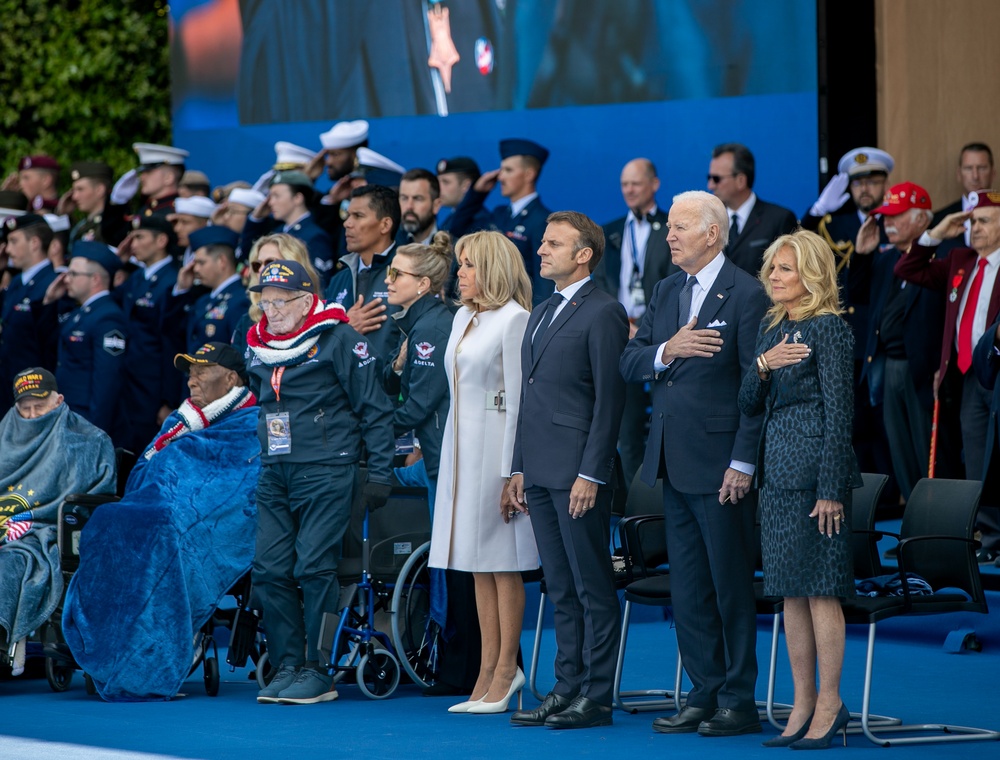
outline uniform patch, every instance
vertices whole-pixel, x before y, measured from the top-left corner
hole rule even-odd
[[[118,356],[124,352],[126,347],[126,342],[125,337],[119,330],[112,330],[105,334],[103,338],[103,347],[105,351],[114,356]]]
[[[342,304],[347,295],[348,290],[345,287],[343,290],[339,291],[334,301]]]
[[[485,37],[480,37],[475,41],[474,50],[475,61],[480,74],[484,76],[488,75],[493,71],[494,65],[494,58],[493,47],[489,39]]]
[[[306,355],[307,358],[312,359],[317,355],[319,351],[319,345],[315,345],[310,348]]]
[[[436,347],[428,342],[424,341],[414,346],[416,350],[418,358],[425,360],[430,359],[434,352]]]
[[[369,348],[367,343],[362,341],[355,344],[353,352],[359,359],[363,360],[368,358],[369,354]]]

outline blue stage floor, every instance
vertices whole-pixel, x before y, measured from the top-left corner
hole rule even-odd
[[[167,703],[108,704],[86,695],[79,675],[68,693],[53,694],[43,679],[0,681],[0,707],[4,719],[0,734],[0,760],[42,759],[97,760],[158,756],[193,758],[298,760],[357,757],[432,757],[458,760],[527,758],[699,756],[699,760],[780,756],[782,749],[763,749],[759,742],[775,733],[766,725],[764,734],[729,738],[704,738],[697,735],[666,736],[653,733],[649,724],[659,713],[626,714],[616,711],[611,728],[575,731],[509,727],[507,716],[450,715],[445,710],[456,699],[423,698],[413,686],[401,686],[391,700],[368,701],[354,684],[342,685],[338,702],[309,706],[257,705],[255,699],[256,687],[244,670],[231,675],[225,667],[219,697],[211,698],[204,694],[200,673],[188,682],[187,695]],[[998,685],[1000,678],[1000,594],[991,594],[992,616],[968,615],[967,619],[927,618],[905,624],[893,621],[880,627],[872,711],[899,716],[908,722],[937,721],[1000,728]],[[649,621],[632,625],[624,688],[659,688],[672,682],[676,638],[666,622]],[[999,743],[975,743],[881,749],[856,734],[847,738],[852,757],[858,752],[903,754],[912,758],[979,758],[1000,756]],[[843,685],[844,700],[853,711],[861,708],[865,631],[852,630],[849,635]],[[985,648],[981,653],[947,654],[941,646],[948,632],[961,626],[975,629]],[[764,698],[771,625],[762,618],[758,646],[761,675],[757,698]],[[552,634],[546,631],[539,688],[546,690],[551,682]],[[778,700],[790,698],[790,679],[782,643],[778,674]],[[523,641],[524,653],[531,655],[531,636],[526,632]],[[525,692],[525,704],[536,702]]]

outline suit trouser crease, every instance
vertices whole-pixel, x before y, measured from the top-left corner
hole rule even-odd
[[[913,379],[908,361],[886,358],[883,412],[884,422],[895,475],[902,494],[906,500],[918,480],[927,476],[928,470],[932,415],[921,403]]]
[[[693,684],[686,704],[703,709],[724,708],[747,710],[754,708],[754,693],[757,674],[756,645],[756,614],[753,586],[753,568],[751,546],[755,500],[753,491],[736,505],[719,505],[717,494],[687,494],[676,491],[664,477],[664,503],[672,595],[678,645],[685,668]]]
[[[554,619],[557,648],[555,663],[555,693],[568,698],[582,695],[602,705],[610,706],[620,632],[620,606],[614,584],[609,552],[611,491],[598,491],[596,505],[582,517],[574,520],[569,514],[569,490],[528,487],[526,494],[533,529],[549,596],[554,605]]]
[[[970,369],[963,378],[963,391],[960,416],[962,432],[962,440],[965,458],[966,480],[982,480],[985,460],[987,429],[991,422],[991,393],[982,386],[974,371]],[[977,514],[976,527],[982,534],[982,543],[984,548],[996,551],[1000,550],[1000,507],[992,505],[986,506],[981,504]]]

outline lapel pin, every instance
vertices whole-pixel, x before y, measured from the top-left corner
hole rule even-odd
[[[724,295],[721,293],[717,293],[717,298],[722,299],[724,298]]]

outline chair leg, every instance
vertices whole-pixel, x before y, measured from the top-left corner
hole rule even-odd
[[[622,627],[612,695],[614,706],[626,712],[633,714],[643,711],[656,710],[673,707],[679,711],[686,696],[681,690],[683,668],[679,652],[675,677],[675,686],[674,690],[664,689],[654,689],[621,691],[621,684],[631,613],[631,602],[626,600],[622,618]],[[634,697],[656,697],[656,699],[629,699]]]
[[[538,611],[529,676],[529,688],[532,693],[539,701],[543,701],[545,696],[538,690],[536,681],[538,669],[545,607],[547,595],[544,593],[540,594]]]
[[[624,704],[620,690],[621,680],[624,662],[624,658],[630,623],[631,603],[626,600],[623,613],[619,649],[617,659],[613,687],[613,702],[614,706],[626,712],[632,711]]]
[[[773,615],[772,637],[770,655],[767,690],[767,698],[765,708],[768,722],[781,733],[786,726],[779,723],[775,710],[775,706],[780,707],[786,721],[791,709],[790,705],[782,704],[776,705],[774,700],[779,639],[781,627],[781,612]]]
[[[880,746],[887,747],[897,745],[1000,740],[1000,731],[940,723],[903,725],[901,721],[887,726],[877,723],[873,724],[869,713],[873,670],[876,623],[870,623],[866,659],[866,667],[861,720],[861,730],[870,741]],[[891,739],[883,734],[908,733],[927,733],[935,732],[928,736],[908,736]],[[871,730],[873,726],[881,731],[883,735],[877,735]]]

